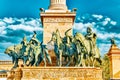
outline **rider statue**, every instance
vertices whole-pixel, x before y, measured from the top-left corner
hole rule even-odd
[[[30,41],[31,41],[31,43],[35,46],[37,46],[39,42],[39,41],[36,37],[36,31],[34,31],[34,33]]]
[[[65,38],[64,39],[65,43],[70,44],[72,41],[72,35],[70,34],[71,32],[70,33],[71,29],[72,28],[68,29],[65,33]]]
[[[67,50],[71,47],[72,39],[73,39],[71,33],[70,35],[71,31],[70,33],[71,29],[72,28],[68,29],[65,33],[65,37],[63,38],[63,42],[65,45],[65,51],[69,51]]]
[[[22,46],[26,46],[27,44],[26,36],[24,36],[23,40],[21,42]]]
[[[65,36],[63,40],[63,41],[66,45],[66,46],[70,47],[70,45],[72,41],[73,37],[72,39],[71,31],[72,29],[71,28],[69,29],[65,32]]]
[[[91,57],[93,53],[94,55],[94,50],[96,43],[96,39],[97,35],[94,33],[92,31],[91,27],[87,27],[87,35],[86,33],[85,37],[89,42],[91,48],[90,51],[91,49],[89,57],[90,55]]]
[[[22,47],[21,50],[21,54],[22,52],[21,56],[24,55],[25,55],[27,44],[27,40],[25,35],[23,39],[21,42]]]
[[[115,40],[114,38],[109,39],[111,40],[111,44],[114,45],[116,45]]]

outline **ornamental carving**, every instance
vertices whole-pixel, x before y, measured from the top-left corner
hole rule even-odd
[[[70,78],[84,78],[89,79],[90,78],[98,80],[102,80],[102,73],[101,69],[97,69],[93,68],[89,69],[90,68],[83,68],[85,69],[80,68],[76,69],[77,68],[66,69],[68,68],[56,68],[58,69],[54,68],[39,68],[35,69],[31,68],[33,69],[23,69],[23,75],[24,75],[22,79],[23,80],[27,79],[32,80],[32,76],[34,76],[35,79],[43,79],[41,80],[48,79],[58,79],[67,78],[65,79]]]
[[[45,18],[44,17],[43,22],[55,22],[53,23],[58,22],[71,22],[72,24],[73,20],[72,18],[66,18],[60,17],[58,18]]]

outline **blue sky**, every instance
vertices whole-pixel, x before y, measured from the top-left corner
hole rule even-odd
[[[9,46],[16,45],[14,44],[19,44],[25,34],[27,36],[27,40],[29,40],[32,36],[34,30],[37,31],[38,35],[37,36],[40,41],[42,41],[43,28],[42,27],[39,17],[39,8],[42,8],[40,7],[47,9],[49,5],[49,0],[0,0],[0,60],[6,60],[11,59],[10,57],[4,54],[4,50]],[[110,46],[110,42],[109,39],[114,36],[119,47],[120,47],[120,6],[120,0],[67,0],[67,4],[69,9],[76,8],[78,9],[75,24],[73,25],[73,29],[74,33],[76,32],[80,32],[84,34],[85,34],[86,30],[86,27],[91,25],[92,27],[93,25],[93,31],[98,34],[96,35],[98,36],[97,43],[98,47],[100,48],[101,54],[102,55],[108,52]]]

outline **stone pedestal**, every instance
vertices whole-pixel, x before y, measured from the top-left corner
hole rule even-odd
[[[75,12],[69,12],[62,10],[49,10],[45,12],[41,12],[40,16],[41,14],[41,19],[43,26],[43,33],[44,31],[43,36],[43,43],[46,44],[50,41],[52,37],[52,33],[56,31],[58,29],[60,33],[61,37],[64,37],[65,31],[71,28],[72,28],[74,22],[75,14],[76,16]],[[72,36],[72,32],[71,30],[71,34]]]
[[[110,62],[110,79],[113,80],[120,80],[120,63],[119,65],[120,61],[120,49],[116,46],[118,45],[111,45],[111,47],[108,53],[109,58]]]
[[[14,80],[21,80],[22,76],[22,69],[18,67],[19,68],[15,69],[15,71]]]
[[[71,67],[25,67],[27,68],[22,68],[23,74],[22,80],[103,80],[102,77],[102,70],[99,68],[87,68]]]

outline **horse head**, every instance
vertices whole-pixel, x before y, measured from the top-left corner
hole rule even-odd
[[[82,43],[84,43],[85,38],[81,33],[77,33],[74,35],[74,39],[81,42]]]
[[[7,48],[6,49],[4,52],[6,54],[10,56],[11,58],[12,56],[12,61],[14,64],[16,55],[15,53],[15,49],[14,51],[15,47],[16,46],[11,46]]]
[[[6,54],[10,56],[11,57],[15,57],[17,53],[18,56],[20,51],[20,50],[22,47],[22,45],[20,44],[12,46],[11,46],[7,48],[6,49],[4,52]]]
[[[11,47],[10,47],[6,48],[7,49],[3,52],[6,54],[10,56],[12,56],[12,52],[15,50]]]

